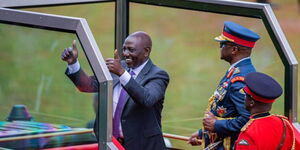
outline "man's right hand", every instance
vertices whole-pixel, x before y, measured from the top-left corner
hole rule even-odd
[[[191,137],[190,137],[188,142],[186,143],[193,145],[191,146],[201,145],[202,143],[202,141],[199,135],[199,132],[197,131],[194,133],[193,133]]]
[[[78,56],[78,50],[76,46],[76,40],[74,40],[72,45],[72,49],[71,47],[65,48],[61,55],[61,59],[64,61],[65,61],[70,65],[76,63]]]

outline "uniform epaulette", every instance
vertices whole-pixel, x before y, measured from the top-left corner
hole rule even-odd
[[[251,119],[242,127],[241,132],[242,132],[246,130],[247,130],[247,129],[252,123],[254,119]]]
[[[242,76],[238,76],[233,78],[229,81],[232,83],[239,81],[244,82],[244,77]]]
[[[276,116],[283,119],[288,120],[288,118],[287,117],[282,115],[277,115],[276,113],[275,117]]]

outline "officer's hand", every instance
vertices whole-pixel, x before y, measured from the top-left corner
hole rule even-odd
[[[187,142],[187,144],[191,144],[192,146],[201,145],[202,143],[202,141],[199,135],[199,133],[197,130],[196,132],[192,134],[192,135]]]
[[[205,115],[205,116],[203,120],[203,125],[205,130],[213,132],[216,130],[214,129],[215,123],[217,119],[214,115],[214,114],[210,112],[206,112]]]
[[[61,59],[64,61],[66,61],[70,66],[70,64],[74,64],[77,60],[78,56],[78,51],[76,45],[76,40],[74,40],[72,46],[72,47],[65,48],[61,55]]]
[[[106,61],[107,68],[108,66],[109,71],[119,76],[121,76],[125,71],[122,67],[120,62],[120,58],[118,54],[118,52],[116,49],[114,52],[114,58],[108,58],[104,61]]]

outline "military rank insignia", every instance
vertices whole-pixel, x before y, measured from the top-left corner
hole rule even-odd
[[[248,141],[243,139],[239,141],[238,144],[241,145],[249,145]]]
[[[230,82],[233,83],[238,81],[243,82],[244,82],[244,77],[240,76],[238,76],[233,78],[232,78]]]
[[[226,114],[227,111],[225,110],[227,109],[222,106],[220,107],[219,105],[217,109],[217,114],[221,117],[225,116],[223,115]]]

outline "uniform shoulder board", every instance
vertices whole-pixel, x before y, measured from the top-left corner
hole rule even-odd
[[[244,77],[242,76],[238,76],[233,78],[229,81],[232,83],[239,81],[244,82]]]
[[[281,115],[274,115],[276,116],[283,119],[287,120],[289,119],[285,116]]]

